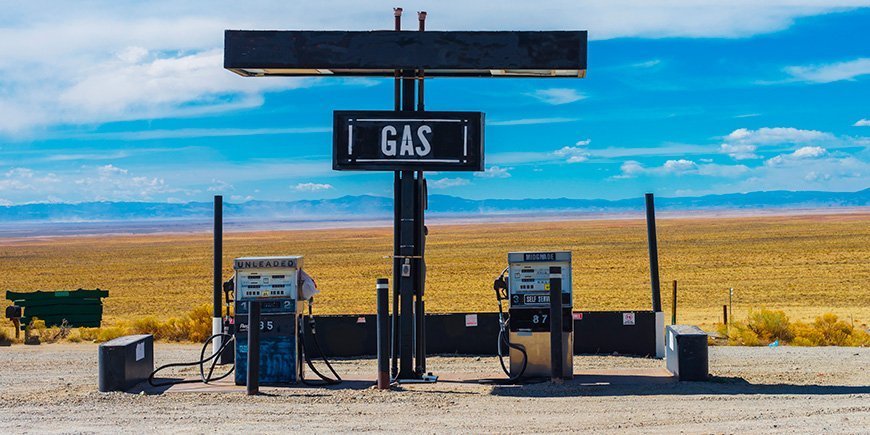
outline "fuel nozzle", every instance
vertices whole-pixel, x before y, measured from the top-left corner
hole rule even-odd
[[[503,274],[493,281],[493,288],[496,294],[497,301],[500,301],[507,298],[507,283],[504,274]]]
[[[307,302],[308,310],[308,322],[310,330],[312,334],[312,335],[316,333],[315,326],[315,321],[313,315],[313,310],[312,305],[313,307],[314,297],[310,297]]]

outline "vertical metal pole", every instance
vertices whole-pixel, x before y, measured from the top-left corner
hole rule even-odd
[[[424,111],[424,72],[422,69],[418,71],[418,92],[417,111]],[[418,14],[419,28],[417,29],[421,32],[425,31],[425,21],[427,16],[427,12],[421,10]]]
[[[426,234],[425,219],[426,199],[427,195],[424,175],[423,171],[418,171],[416,178],[416,203],[414,220],[415,228],[415,256],[420,258],[414,259],[415,267],[414,271],[416,297],[415,308],[415,335],[416,347],[415,351],[416,359],[415,371],[418,376],[426,375],[425,301],[424,303],[425,279],[425,242]],[[421,68],[417,73],[417,111],[424,111],[424,72]],[[425,21],[427,13],[423,11],[418,13],[419,31],[425,31]]]
[[[390,385],[389,360],[389,354],[390,344],[388,323],[389,297],[389,280],[386,278],[378,278],[376,285],[377,311],[377,352],[378,368],[377,387],[380,389],[389,389]]]
[[[393,247],[393,302],[391,335],[392,333],[391,353],[392,365],[391,374],[393,378],[398,378],[399,370],[398,364],[399,350],[399,327],[400,305],[400,283],[401,255],[399,247],[401,222],[400,218],[401,196],[401,175],[399,171],[394,171],[394,224]],[[401,111],[401,70],[394,70],[394,111]],[[395,31],[401,31],[401,22],[402,8],[394,8]]]
[[[259,301],[249,301],[248,328],[248,339],[247,368],[246,391],[247,395],[255,395],[259,393],[260,333],[260,313],[261,309]]]
[[[646,208],[646,216],[648,239],[650,270],[652,293],[652,310],[655,312],[662,312],[661,303],[658,256],[656,230],[655,216],[654,197],[652,193],[645,194]]]
[[[415,279],[416,269],[412,257],[416,255],[415,232],[416,182],[413,171],[401,171],[400,238],[401,271],[400,284],[400,346],[399,379],[412,379],[417,377],[414,368],[415,315],[414,311]],[[414,71],[403,71],[402,82],[402,111],[414,111]]]
[[[222,319],[222,195],[214,195],[214,202],[213,243],[213,307],[212,334],[219,334],[223,332]],[[222,338],[219,336],[212,341],[212,348],[213,354],[217,354],[222,346]]]
[[[673,299],[672,308],[672,324],[676,325],[677,311],[677,280],[673,280]]]
[[[563,353],[562,340],[563,336],[562,301],[562,272],[561,267],[551,267],[549,279],[550,310],[549,314],[550,320],[551,381],[561,383],[563,376]]]
[[[733,298],[733,288],[729,288],[729,299],[728,304],[729,314],[733,319],[733,304],[732,306]]]

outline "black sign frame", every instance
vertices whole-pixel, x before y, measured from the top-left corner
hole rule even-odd
[[[383,171],[410,170],[417,171],[484,171],[484,131],[485,115],[480,112],[434,111],[335,111],[333,118],[333,170]],[[405,150],[401,142],[404,133],[410,132],[413,144],[411,155],[403,157],[399,154]],[[390,134],[390,149],[397,155],[388,157],[384,154],[386,134]],[[427,150],[425,155],[418,155],[420,149]],[[385,133],[386,126],[394,127]]]

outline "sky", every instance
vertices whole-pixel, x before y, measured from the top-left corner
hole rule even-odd
[[[363,30],[392,28],[392,6],[405,7],[405,29],[416,29],[416,10],[428,10],[427,30],[589,30],[588,71],[584,79],[433,79],[426,82],[426,109],[483,111],[486,117],[486,172],[427,173],[430,192],[472,198],[631,198],[650,191],[662,196],[688,196],[768,190],[858,191],[870,186],[870,1],[807,0],[654,2],[645,0],[500,2],[466,1],[247,1],[0,1],[0,206],[42,202],[130,201],[180,202],[205,201],[220,193],[229,201],[318,199],[354,195],[392,196],[392,173],[332,171],[332,110],[392,110],[391,79],[244,78],[222,69],[224,29]]]

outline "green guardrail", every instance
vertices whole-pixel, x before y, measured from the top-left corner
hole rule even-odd
[[[17,305],[23,307],[23,315],[21,319],[22,328],[29,324],[33,316],[45,322],[46,326],[60,326],[65,319],[70,327],[100,327],[102,318],[102,298],[108,297],[109,291],[97,289],[93,290],[79,289],[71,291],[48,291],[22,292],[6,291],[6,299]]]

